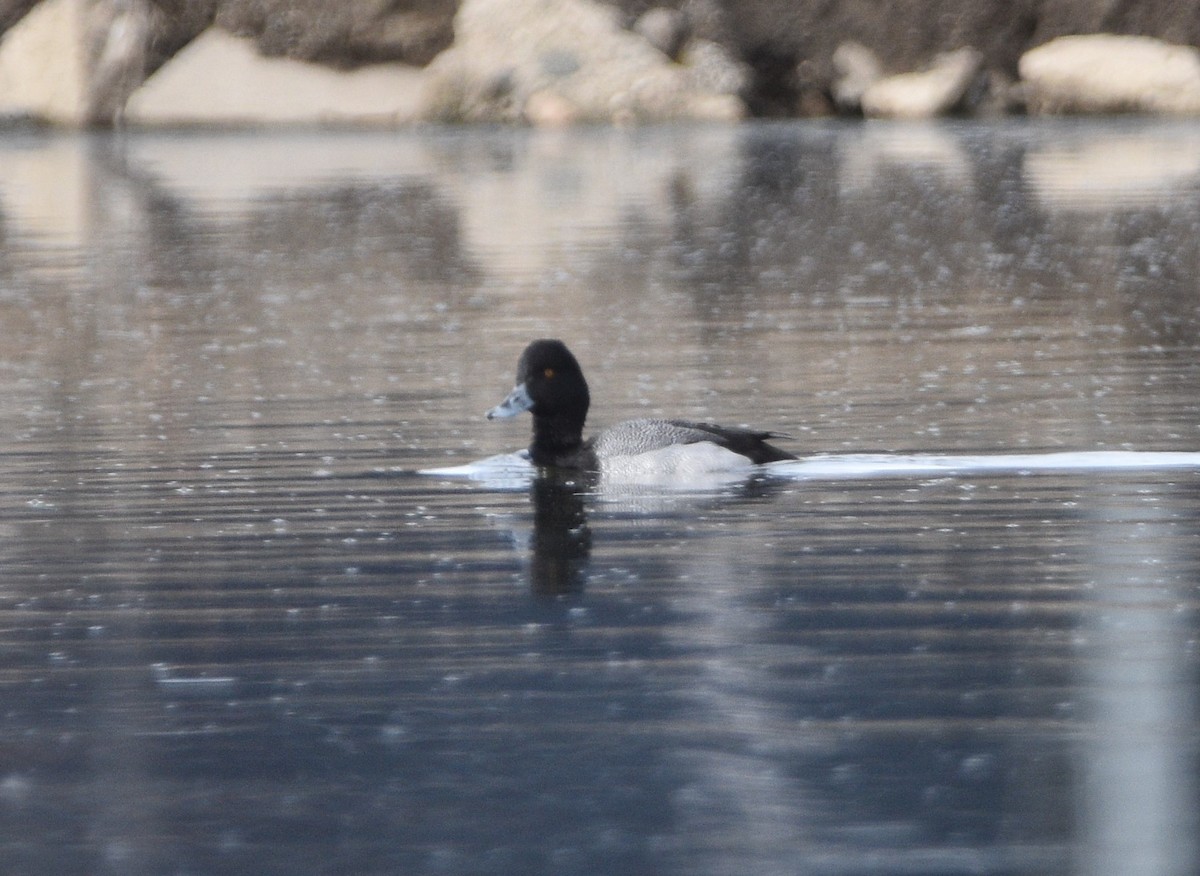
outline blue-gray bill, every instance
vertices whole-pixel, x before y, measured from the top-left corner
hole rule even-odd
[[[525,384],[521,383],[517,385],[501,403],[487,412],[487,419],[508,418],[530,409],[534,403],[530,397]]]

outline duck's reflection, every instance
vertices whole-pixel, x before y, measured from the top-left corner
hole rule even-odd
[[[590,571],[592,536],[588,515],[588,505],[603,515],[608,513],[631,514],[642,520],[654,520],[682,537],[676,519],[692,519],[706,509],[740,503],[757,503],[768,499],[786,482],[764,476],[752,477],[715,491],[681,492],[674,493],[657,489],[640,489],[634,485],[615,486],[607,483],[602,475],[544,467],[529,481],[530,499],[533,509],[533,525],[528,544],[530,587],[533,594],[553,596],[582,592]]]
[[[545,472],[531,481],[530,496],[534,511],[534,523],[530,546],[530,588],[537,595],[554,596],[578,592],[583,589],[591,552],[591,535],[583,500],[586,484],[581,483],[577,472],[568,477],[551,472]]]

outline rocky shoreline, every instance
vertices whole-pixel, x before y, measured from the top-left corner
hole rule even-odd
[[[804,2],[789,0],[633,0],[394,0],[346,0],[337,4],[313,0],[0,0],[0,120],[32,120],[66,127],[307,124],[396,126],[421,122],[495,122],[553,126],[577,123],[636,123],[678,119],[733,121],[748,117],[858,116],[909,119],[954,115],[1125,113],[1200,115],[1200,8],[1167,0],[1120,4],[1099,0],[987,0],[970,4],[949,0]]]

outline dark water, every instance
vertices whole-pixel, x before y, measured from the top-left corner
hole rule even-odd
[[[517,353],[535,335],[563,336],[589,370],[596,425],[647,412],[713,418],[790,431],[797,453],[963,454],[1200,450],[1200,125],[1111,122],[953,126],[799,125],[558,132],[430,130],[396,135],[155,135],[70,138],[8,132],[0,140],[0,872],[7,874],[958,874],[1188,874],[1200,870],[1200,470],[1107,468],[758,480],[713,491],[584,493],[546,480],[518,489],[414,473],[521,447],[528,422],[486,423],[481,415],[510,389]]]

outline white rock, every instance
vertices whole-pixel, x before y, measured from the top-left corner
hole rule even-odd
[[[431,120],[524,122],[557,124],[568,116],[557,109],[571,106],[573,120],[619,122],[682,118],[741,118],[745,108],[733,90],[723,90],[725,84],[745,81],[722,67],[719,71],[706,46],[691,64],[687,47],[676,65],[640,36],[621,28],[616,8],[589,0],[464,0],[455,18],[455,43],[427,67],[428,83],[421,114]]]
[[[692,86],[698,91],[724,96],[736,96],[749,86],[750,72],[748,67],[734,58],[720,44],[704,39],[691,39],[681,53],[679,60]]]
[[[0,114],[30,116],[65,125],[78,126],[89,121],[88,68],[85,45],[86,25],[84,0],[47,0],[38,5],[0,38]]]
[[[641,15],[634,24],[633,31],[640,35],[669,58],[676,59],[689,37],[689,28],[686,16],[680,11],[663,7],[653,7]]]
[[[962,100],[981,68],[981,55],[973,49],[965,48],[939,55],[928,70],[885,77],[874,82],[863,91],[861,101],[864,114],[873,117],[905,119],[923,119],[942,115],[954,109]]]
[[[832,89],[833,98],[838,107],[843,110],[858,111],[861,107],[862,97],[866,90],[883,77],[882,67],[875,53],[860,43],[850,41],[841,43],[833,53],[832,62],[835,74]]]
[[[1189,114],[1200,113],[1200,52],[1189,46],[1174,45],[1149,37],[1098,34],[1058,38],[1024,54],[1019,61],[1019,71],[1025,87],[1028,106],[1033,113],[1141,112]]]
[[[413,120],[423,77],[419,69],[391,62],[345,71],[290,59],[259,56],[252,41],[212,27],[178,53],[131,95],[125,110],[126,122],[145,125],[361,124],[395,125]]]
[[[579,109],[570,101],[554,91],[544,90],[530,94],[525,104],[525,115],[531,124],[540,127],[564,127],[573,124],[579,120]]]

